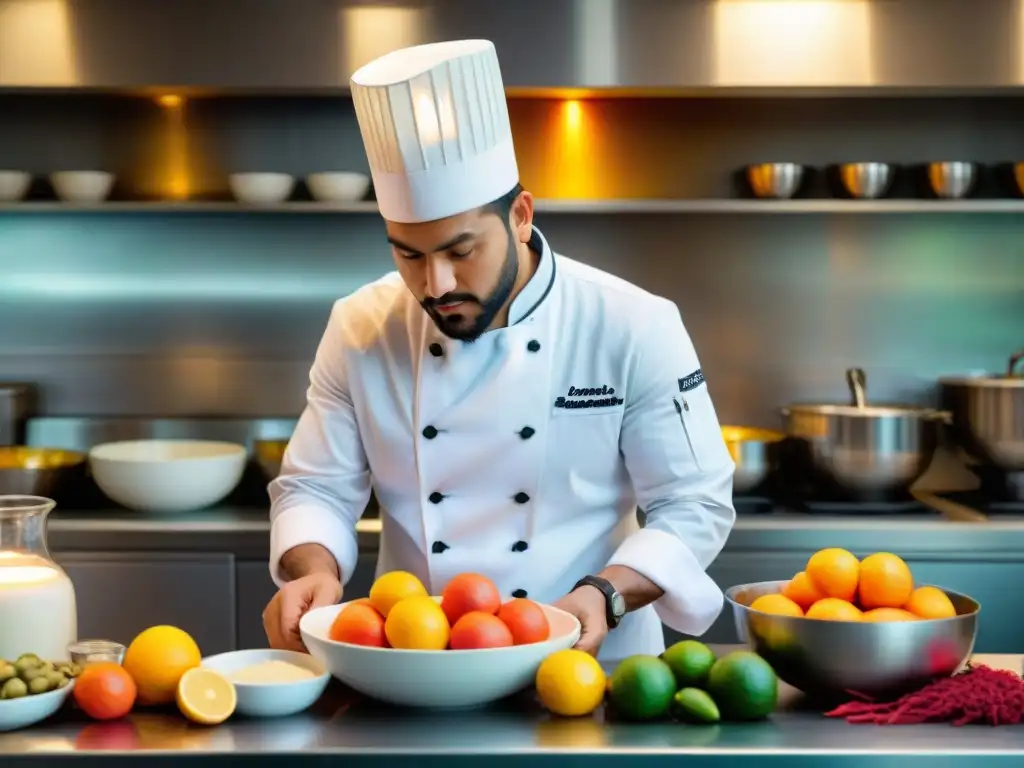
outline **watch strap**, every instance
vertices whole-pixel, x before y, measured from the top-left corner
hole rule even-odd
[[[591,586],[596,588],[604,594],[606,610],[606,620],[607,624],[610,629],[617,627],[621,621],[622,615],[616,613],[614,609],[615,598],[618,594],[617,591],[610,581],[601,577],[591,575],[587,575],[578,581],[572,590],[574,591],[582,586]]]

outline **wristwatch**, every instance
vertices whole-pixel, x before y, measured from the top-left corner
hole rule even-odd
[[[608,580],[597,576],[587,575],[577,582],[572,591],[574,591],[582,586],[592,586],[601,591],[605,598],[606,608],[606,619],[609,630],[618,626],[626,612],[626,604],[625,599]]]

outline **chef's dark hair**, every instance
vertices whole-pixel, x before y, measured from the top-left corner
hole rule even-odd
[[[499,198],[481,207],[482,213],[493,213],[501,218],[506,228],[510,230],[509,219],[510,211],[516,200],[524,190],[524,188],[521,183],[517,183],[511,190]]]

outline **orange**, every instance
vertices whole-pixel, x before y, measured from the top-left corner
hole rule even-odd
[[[201,664],[201,653],[193,638],[177,627],[162,625],[146,629],[133,640],[125,652],[123,667],[133,678],[138,689],[138,701],[145,705],[169,704],[174,702],[179,680],[186,671]]]
[[[504,647],[508,647],[514,644],[513,635],[507,626],[495,615],[482,611],[471,611],[462,615],[451,629],[450,646],[451,650],[461,650]]]
[[[957,616],[955,608],[946,594],[941,590],[932,586],[923,586],[914,590],[904,607],[904,609],[923,619],[934,619],[951,618]]]
[[[181,713],[190,721],[204,725],[217,725],[228,719],[235,711],[237,704],[237,694],[234,685],[221,675],[211,670],[199,667],[188,670],[181,678],[176,693],[176,702]]]
[[[851,603],[856,596],[859,578],[859,561],[853,554],[846,550],[838,548],[827,548],[819,551],[812,555],[805,568],[806,574],[817,588],[828,597],[837,598]]]
[[[827,596],[814,584],[805,571],[800,571],[792,578],[783,589],[782,594],[790,599],[805,611],[816,602]]]
[[[540,665],[536,673],[535,682],[539,700],[544,707],[554,714],[569,717],[591,714],[603,701],[608,685],[608,677],[594,656],[576,649],[564,649],[549,655]]]
[[[392,571],[381,576],[374,582],[369,593],[369,600],[373,607],[383,616],[387,618],[392,607],[402,599],[415,596],[427,596],[428,592],[420,580],[413,574],[403,571]]]
[[[909,600],[914,586],[911,570],[901,558],[893,554],[883,552],[870,555],[860,563],[858,593],[860,606],[865,609],[882,608],[900,608]]]
[[[373,647],[387,647],[388,643],[385,631],[385,618],[367,601],[357,601],[345,606],[336,617],[331,626],[329,633],[329,638],[334,641]]]
[[[806,618],[831,621],[861,621],[863,615],[859,608],[847,601],[836,598],[825,598],[813,604],[806,614]]]
[[[443,650],[447,648],[450,637],[450,625],[440,605],[430,596],[412,596],[404,599],[396,603],[389,612],[385,624],[386,635],[391,647],[398,649],[429,650]]]
[[[536,603],[526,598],[513,598],[502,605],[497,615],[512,633],[515,645],[522,645],[545,641],[549,638],[550,630],[548,619],[542,608]]]
[[[501,606],[500,594],[494,582],[484,576],[474,573],[464,573],[455,576],[443,589],[441,605],[452,626],[464,615],[470,612],[477,611],[495,615]]]
[[[88,665],[77,678],[73,692],[73,697],[80,708],[91,718],[97,720],[111,720],[123,717],[131,711],[137,696],[137,687],[131,676],[121,665],[111,662],[102,662]]]
[[[876,622],[912,621],[916,621],[920,618],[914,614],[900,608],[881,607],[863,612],[863,621]]]
[[[789,598],[779,594],[763,595],[754,600],[750,606],[751,610],[758,611],[770,614],[802,617],[804,613],[803,609],[795,602]]]

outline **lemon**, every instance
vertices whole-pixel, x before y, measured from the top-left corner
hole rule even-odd
[[[146,705],[160,705],[174,702],[178,684],[183,674],[188,670],[199,666],[201,659],[200,650],[192,637],[177,627],[161,625],[144,630],[130,644],[125,653],[122,665],[137,684],[139,703]]]
[[[607,677],[597,660],[591,655],[577,649],[567,649],[553,653],[542,662],[537,672],[535,684],[541,704],[553,714],[569,717],[587,715],[593,712],[602,702],[606,691]]]
[[[414,575],[405,571],[392,571],[381,576],[374,582],[369,593],[369,599],[372,606],[386,618],[394,605],[405,598],[423,596],[428,596],[428,592],[420,580]]]
[[[185,672],[179,681],[175,697],[178,708],[186,718],[193,722],[204,725],[217,725],[228,719],[235,711],[237,704],[237,695],[234,685],[228,680],[212,670],[196,667]]]
[[[437,602],[428,596],[415,596],[406,598],[396,603],[391,609],[385,623],[385,633],[389,643],[394,649],[419,650],[443,650],[447,648],[450,638],[450,626],[447,617]]]

